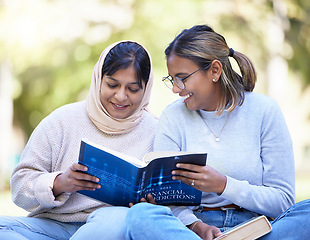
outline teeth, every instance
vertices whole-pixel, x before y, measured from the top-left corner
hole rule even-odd
[[[125,107],[125,105],[114,104],[118,107]]]
[[[192,93],[190,93],[181,97],[185,100],[191,96],[192,96]]]

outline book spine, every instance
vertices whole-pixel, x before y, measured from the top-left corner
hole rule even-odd
[[[83,161],[84,155],[85,145],[86,143],[82,141],[81,142],[80,150],[79,157],[79,162],[82,163]]]

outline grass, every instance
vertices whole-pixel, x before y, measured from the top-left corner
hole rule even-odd
[[[0,215],[13,216],[26,216],[28,212],[20,208],[13,203],[11,199],[11,194],[9,190],[5,191],[0,192]],[[301,175],[296,177],[296,202],[298,202],[310,198],[310,187],[309,189],[310,183],[310,176],[305,175]]]

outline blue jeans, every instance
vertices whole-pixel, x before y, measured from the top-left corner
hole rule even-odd
[[[125,239],[126,227],[126,216],[129,208],[125,207],[105,207],[97,210],[90,214],[86,222],[78,223],[65,223],[45,218],[23,217],[0,217],[0,240],[26,240],[28,239],[33,240],[69,240],[67,239],[75,240],[84,239],[121,240]]]
[[[0,239],[7,240],[12,240],[10,239],[19,240],[25,240],[29,239],[34,240],[65,240],[69,239],[80,226],[85,223],[65,223],[49,219],[44,218],[24,217],[6,217],[2,216],[4,217],[0,217]]]
[[[125,207],[105,207],[97,210],[92,213],[88,218],[86,223],[80,228],[77,231],[70,239],[71,240],[99,239],[106,240],[125,240],[126,226],[126,216],[129,208]]]
[[[201,238],[182,224],[180,220],[173,215],[170,208],[158,205],[154,205],[147,203],[139,203],[131,207],[127,215],[127,232],[126,239],[135,240],[142,240],[146,239],[151,240],[159,240],[163,239],[168,240],[182,239],[191,240],[200,240]]]
[[[297,240],[305,239],[309,239],[310,235],[310,199],[308,199],[295,204],[287,209],[284,213],[279,216],[273,221],[271,222],[272,226],[272,231],[268,234],[260,238],[260,240],[270,240],[274,239],[289,240],[299,239]]]
[[[139,203],[132,207],[127,214],[127,239],[141,240],[144,239],[162,239],[169,240],[175,239],[200,240],[201,238],[185,226],[175,217],[173,215],[168,207],[167,207],[145,203]],[[273,221],[271,221],[272,227],[272,231],[259,239],[263,240],[273,240],[277,239],[286,240],[309,239],[310,233],[310,201],[309,199],[293,205]],[[245,210],[227,210],[223,211],[196,211],[195,215],[207,224],[215,226],[219,228],[223,231],[228,229],[252,217],[257,216],[256,213]]]

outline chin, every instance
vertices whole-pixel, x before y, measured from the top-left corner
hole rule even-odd
[[[130,116],[131,115],[125,114],[115,114],[111,116],[118,119],[124,119]]]
[[[113,111],[108,111],[109,114],[114,118],[119,119],[123,119],[127,118],[129,114],[127,113],[115,111],[111,110]]]
[[[186,104],[186,108],[187,106],[188,110],[193,111],[198,110],[196,108],[188,104]]]

